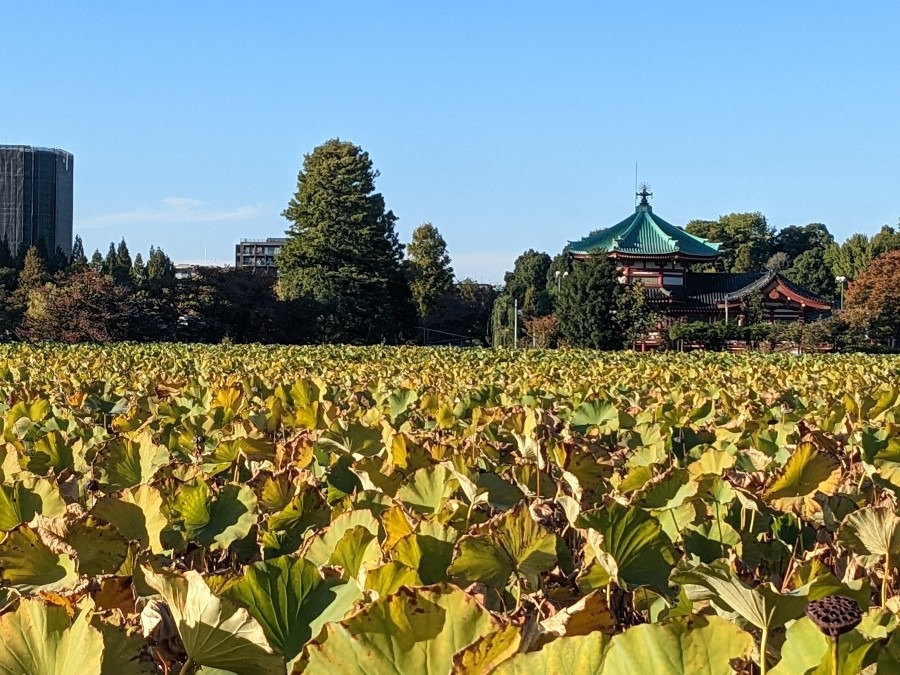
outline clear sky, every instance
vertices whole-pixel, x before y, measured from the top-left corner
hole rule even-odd
[[[653,186],[655,211],[674,225],[736,211],[762,211],[775,227],[824,221],[840,241],[856,231],[872,233],[900,217],[900,57],[897,45],[900,3],[885,2],[499,2],[284,1],[20,2],[3,2],[0,47],[0,142],[60,147],[75,154],[75,226],[89,253],[125,236],[132,253],[160,245],[177,262],[204,260],[233,263],[234,243],[242,237],[280,236],[287,225],[280,215],[293,193],[304,154],[331,137],[350,140],[367,150],[381,173],[377,186],[398,218],[398,233],[405,243],[418,223],[432,221],[447,240],[457,275],[498,282],[518,254],[530,248],[557,254],[568,241],[619,221],[633,210],[634,169]]]

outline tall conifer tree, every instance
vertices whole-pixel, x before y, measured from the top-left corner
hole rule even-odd
[[[376,171],[368,154],[353,143],[333,139],[316,148],[304,158],[303,167],[299,174],[297,191],[283,214],[290,222],[287,243],[277,258],[280,275],[279,291],[283,299],[312,299],[321,309],[320,338],[325,341],[363,344],[400,342],[410,338],[415,319],[415,308],[401,264],[403,248],[395,234],[395,214],[385,209],[384,197],[375,191]]]

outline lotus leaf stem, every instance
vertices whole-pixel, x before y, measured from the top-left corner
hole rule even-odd
[[[180,671],[179,670],[180,675],[189,675],[192,671],[195,664],[192,658],[189,655],[185,662]]]
[[[839,675],[840,672],[839,667],[839,643],[840,635],[833,637],[832,644],[832,667],[833,675]]]

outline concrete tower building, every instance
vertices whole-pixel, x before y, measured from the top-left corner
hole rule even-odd
[[[73,181],[74,159],[72,154],[63,150],[23,146],[0,145],[0,240],[5,238],[12,254],[16,255],[32,245],[44,244],[47,254],[52,256],[58,247],[67,257],[71,255],[73,239]]]

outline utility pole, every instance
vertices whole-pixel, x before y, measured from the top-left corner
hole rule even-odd
[[[518,300],[516,297],[514,300],[514,335],[513,348],[516,348],[518,344]]]

